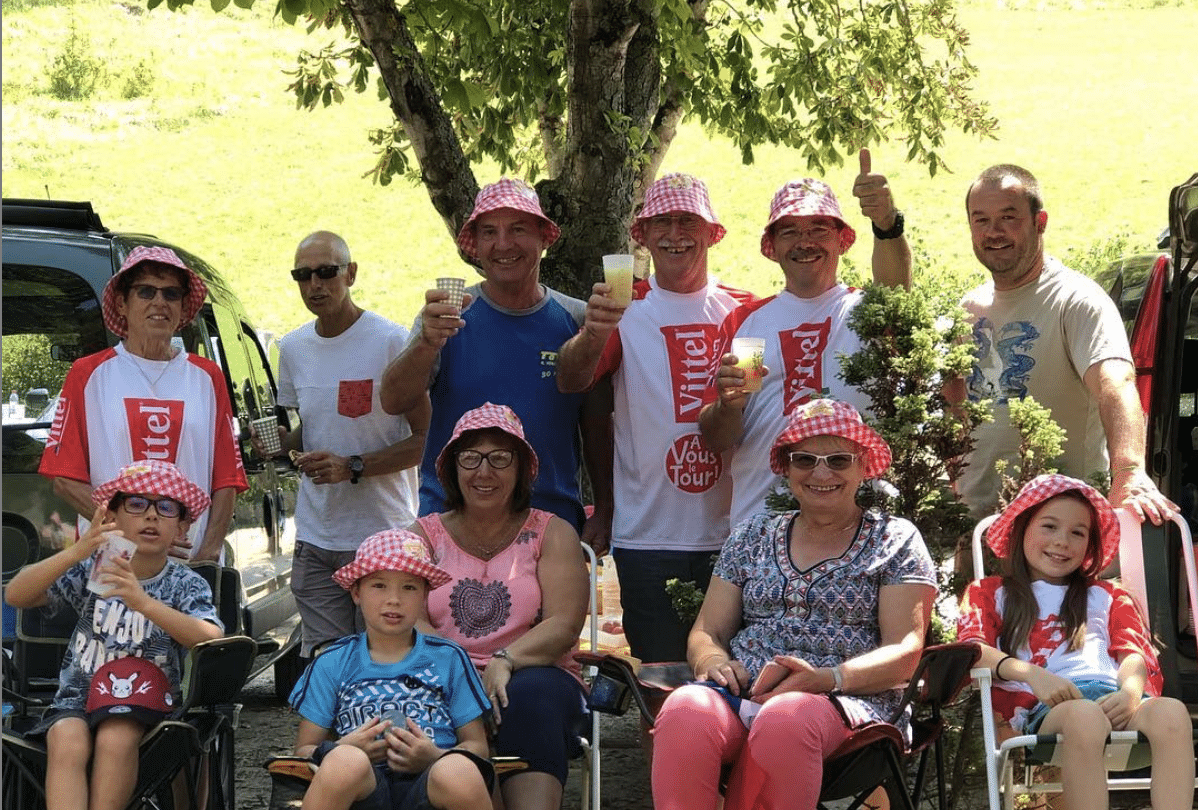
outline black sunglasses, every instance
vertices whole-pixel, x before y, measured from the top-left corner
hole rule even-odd
[[[159,287],[151,284],[135,284],[131,286],[132,292],[139,298],[148,301],[153,301],[160,292],[164,300],[168,302],[179,302],[184,296],[185,292],[183,288],[176,286]]]
[[[319,278],[323,280],[329,280],[339,275],[348,265],[344,264],[339,265],[335,264],[317,266],[316,268],[298,267],[291,271],[291,275],[294,280],[298,282],[306,282],[310,280],[314,274]]]
[[[128,514],[139,515],[145,513],[152,504],[157,514],[164,518],[181,518],[185,515],[186,509],[180,502],[167,497],[155,498],[139,495],[124,495],[121,502]]]

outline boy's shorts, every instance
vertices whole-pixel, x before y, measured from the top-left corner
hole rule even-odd
[[[385,766],[375,766],[376,785],[374,791],[370,796],[351,805],[351,810],[435,810],[427,794],[428,768],[418,775],[398,773]],[[495,776],[493,767],[489,762],[464,749],[451,749],[446,755],[457,754],[469,758],[478,768],[489,792],[493,789]]]
[[[1118,687],[1106,681],[1084,680],[1075,683],[1085,700],[1096,701],[1104,696],[1118,691]],[[1037,703],[1029,713],[1024,725],[1023,734],[1037,734],[1041,725],[1051,708],[1043,703]]]

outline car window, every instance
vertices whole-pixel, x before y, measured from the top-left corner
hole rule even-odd
[[[72,272],[56,268],[6,263],[3,268],[3,465],[5,472],[34,472],[39,464],[55,402],[71,364],[79,358],[103,349],[107,343],[99,302],[90,284]]]

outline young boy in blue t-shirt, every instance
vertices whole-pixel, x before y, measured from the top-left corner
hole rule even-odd
[[[295,745],[296,756],[311,756],[318,766],[302,806],[327,810],[475,810],[490,807],[494,777],[483,718],[491,708],[474,666],[463,649],[451,641],[419,633],[414,624],[425,614],[428,591],[449,582],[452,576],[433,565],[423,539],[409,531],[387,530],[364,540],[351,563],[335,572],[334,579],[350,592],[363,614],[366,632],[337,641],[314,660],[295,687],[289,702],[302,715]]]

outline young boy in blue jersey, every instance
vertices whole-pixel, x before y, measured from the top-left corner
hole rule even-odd
[[[301,716],[294,754],[312,758],[318,766],[303,803],[304,810],[477,810],[490,807],[494,779],[483,717],[491,708],[474,666],[465,651],[455,643],[416,631],[416,621],[425,615],[428,591],[449,582],[452,576],[432,564],[424,540],[409,531],[387,530],[367,538],[357,550],[354,561],[334,573],[334,579],[349,591],[364,616],[366,632],[336,642],[315,659],[295,687],[289,701]]]

